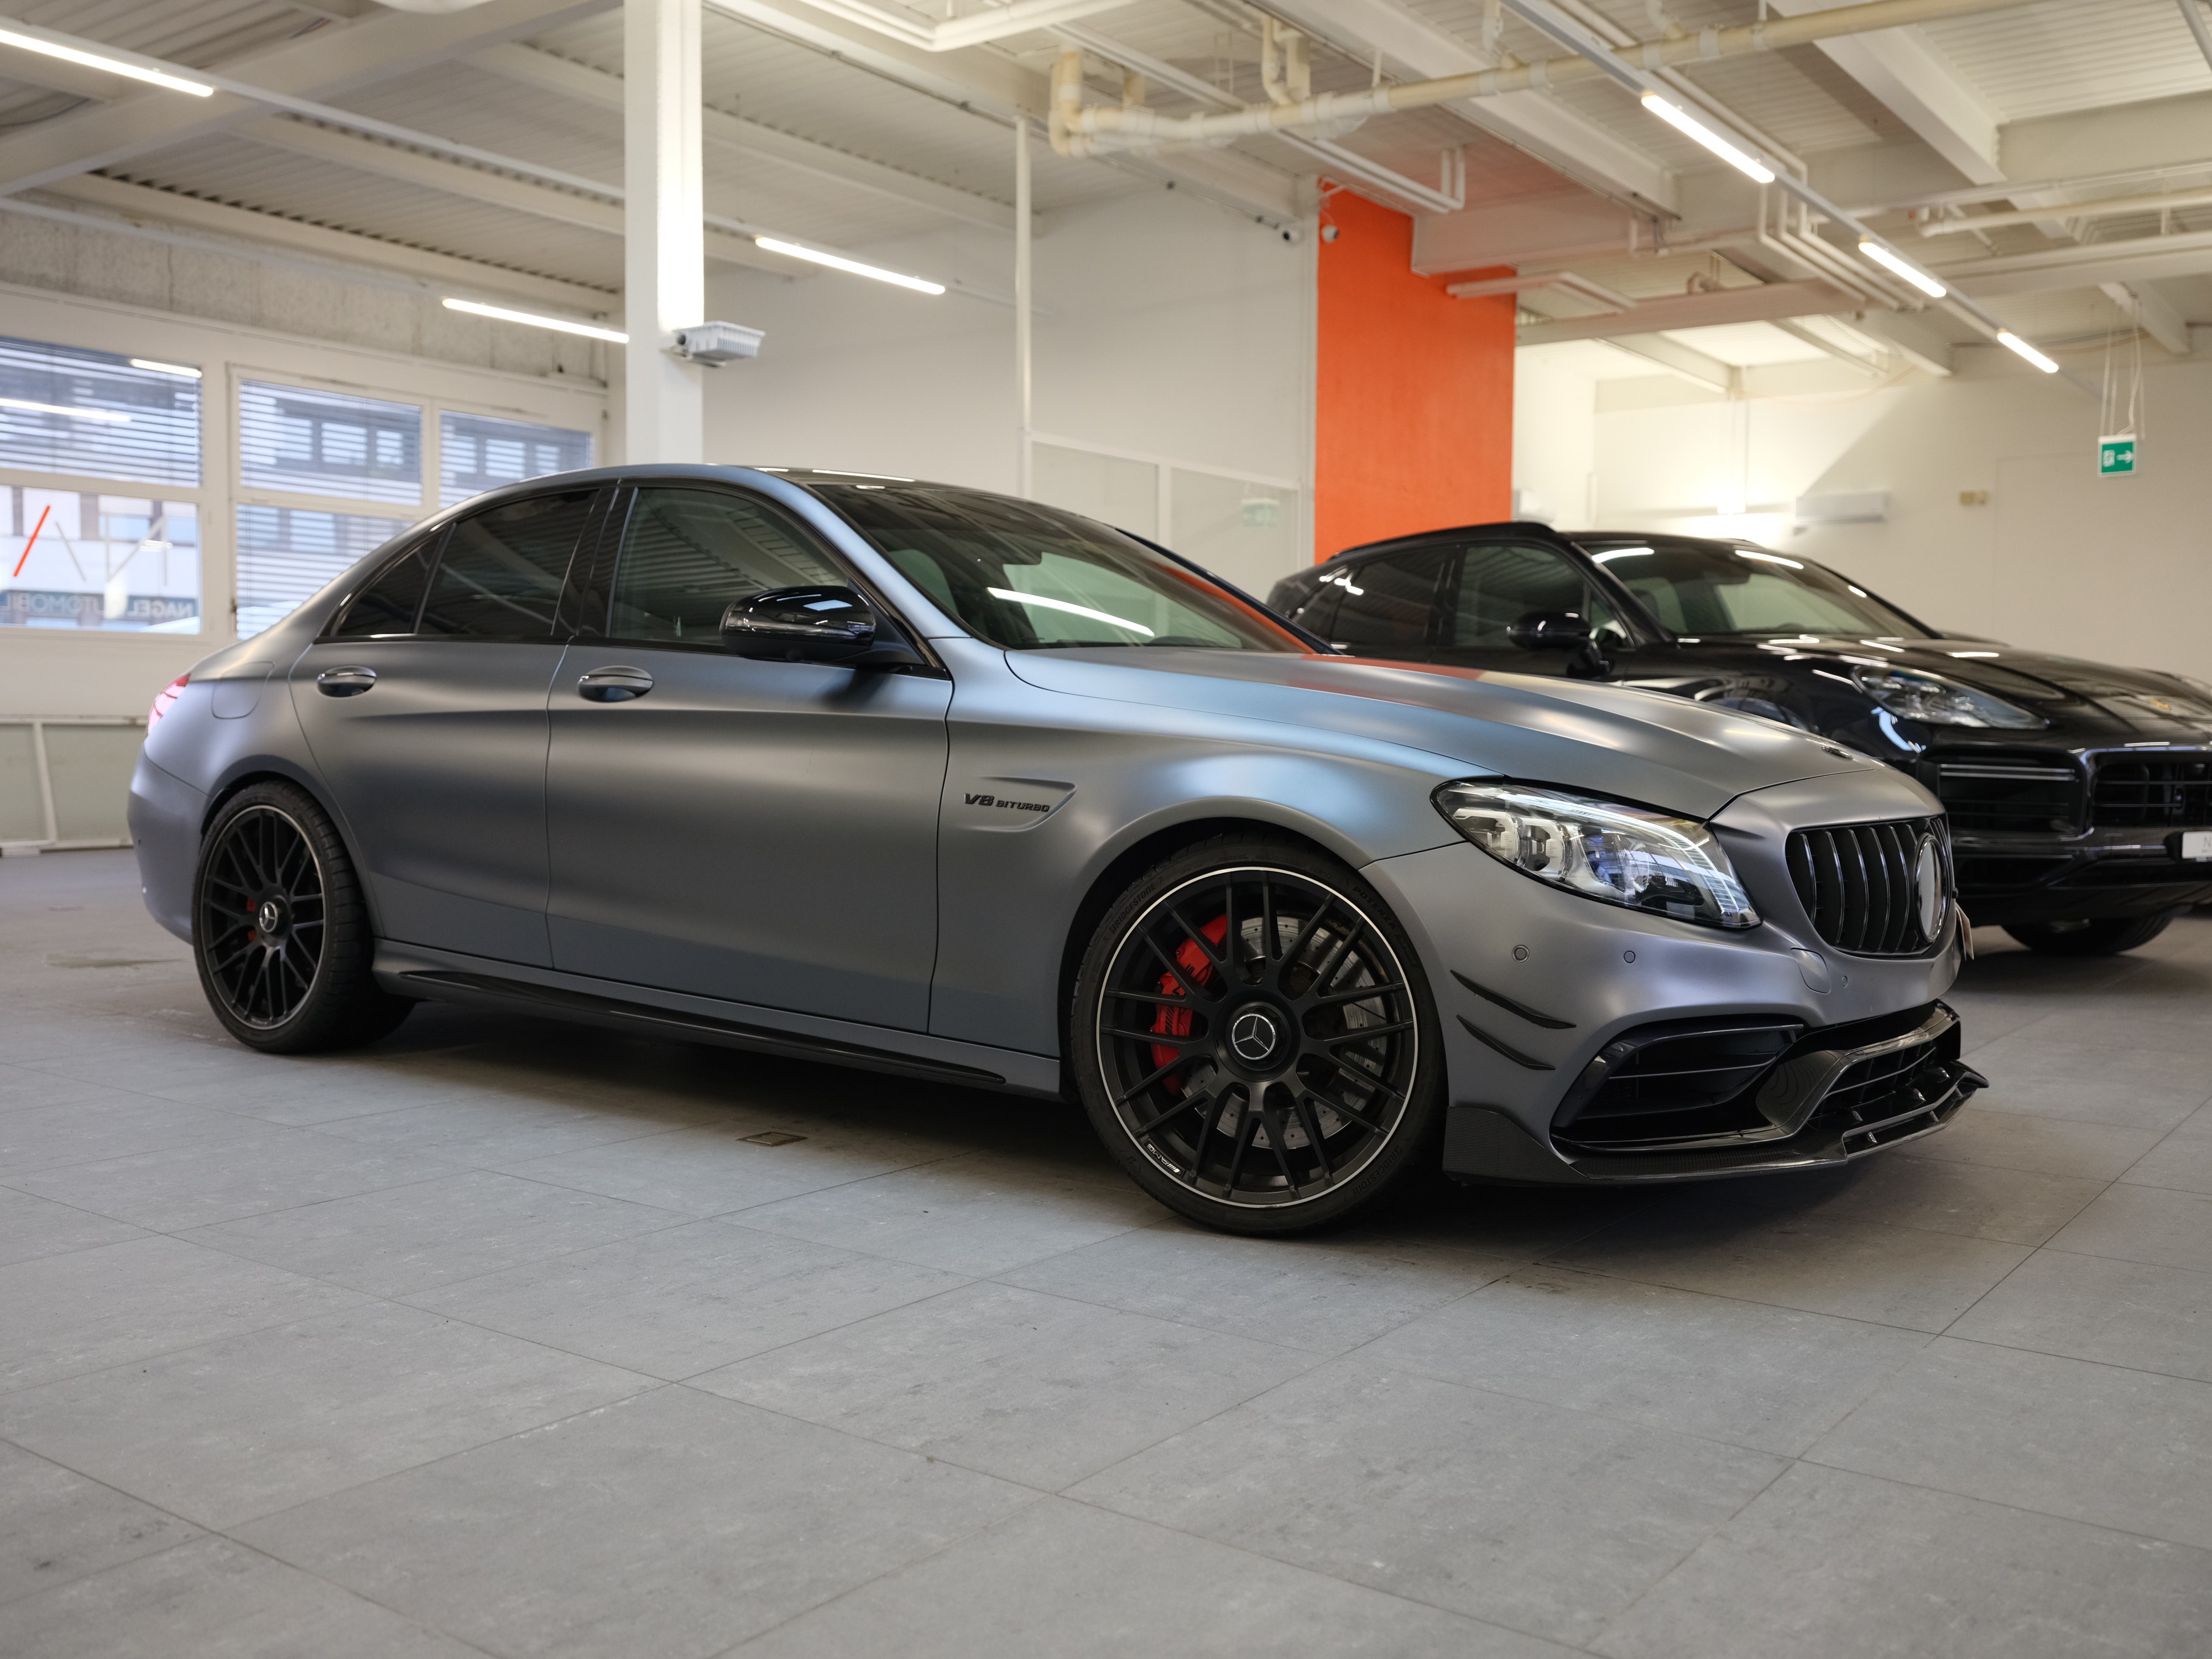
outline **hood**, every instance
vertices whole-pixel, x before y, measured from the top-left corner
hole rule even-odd
[[[1468,773],[1487,773],[1578,788],[1704,818],[1740,793],[1784,782],[1861,770],[1888,775],[1881,763],[1810,733],[1663,694],[1572,681],[1341,657],[1158,648],[1008,652],[1012,672],[1039,689],[1298,727],[1427,752]]]

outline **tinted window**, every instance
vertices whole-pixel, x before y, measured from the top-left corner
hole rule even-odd
[[[637,492],[627,519],[612,592],[611,637],[635,641],[719,644],[721,617],[731,603],[770,589],[803,586],[848,586],[851,580],[819,550],[796,521],[767,503],[717,491],[648,488]]]
[[[903,574],[947,613],[985,641],[1006,649],[1169,647],[1304,653],[1309,647],[1267,612],[1227,592],[1203,575],[1101,524],[1035,503],[937,486],[853,486],[812,483]]]
[[[551,636],[568,564],[591,511],[593,492],[586,489],[536,496],[508,503],[459,521],[452,526],[418,630],[426,635],[544,638]]]
[[[364,638],[412,635],[427,584],[428,570],[440,536],[433,536],[416,544],[386,567],[351,601],[331,635],[339,638]]]
[[[1429,549],[1379,556],[1338,571],[1324,581],[1339,591],[1337,611],[1325,635],[1334,642],[1351,651],[1401,652],[1426,649],[1438,575],[1446,556],[1442,550]]]
[[[1478,545],[1467,549],[1462,556],[1449,638],[1453,647],[1492,650],[1511,649],[1509,630],[1515,622],[1538,612],[1572,612],[1588,617],[1595,629],[1619,633],[1619,624],[1590,589],[1580,571],[1565,556],[1553,549],[1532,545]]]
[[[1853,635],[1898,639],[1927,637],[1925,631],[1872,595],[1820,567],[1760,549],[1662,542],[1593,544],[1593,556],[1614,577],[1624,582],[1667,629],[1695,636],[1726,635]]]

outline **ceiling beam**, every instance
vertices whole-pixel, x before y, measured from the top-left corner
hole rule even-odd
[[[466,11],[434,15],[386,11],[349,25],[318,30],[221,66],[273,91],[304,97],[329,98],[509,39],[539,33],[606,9],[614,0],[489,0]],[[0,193],[38,187],[180,143],[258,116],[264,106],[225,91],[200,99],[150,88],[109,103],[73,111],[0,138]]]
[[[824,144],[817,143],[709,106],[702,112],[705,141],[738,155],[767,161],[911,207],[918,207],[994,230],[1010,232],[1014,228],[1014,210],[1003,203]],[[623,105],[621,76],[519,43],[503,43],[472,55],[471,64],[504,78],[618,112]]]
[[[1656,333],[1629,335],[1607,339],[1607,344],[1654,363],[1697,384],[1725,393],[1740,393],[1743,388],[1742,369]]]
[[[1954,289],[1980,299],[2119,283],[2135,286],[2147,281],[2212,273],[2212,231],[2063,246],[2033,253],[1985,258],[1936,267],[1938,275]]]
[[[2125,314],[2166,350],[2177,356],[2191,356],[2192,349],[2189,326],[2182,314],[2161,292],[2146,283],[2128,284],[2113,281],[2099,284],[2102,291]]]
[[[1516,343],[1528,345],[1578,339],[1617,339],[1629,335],[1815,315],[1837,315],[1856,312],[1865,302],[1816,281],[1747,286],[1644,301],[1616,313],[1551,320],[1522,328]]]
[[[1977,185],[2002,182],[1998,114],[1916,28],[1899,28],[1814,42],[1821,52],[1969,180]],[[1859,0],[1766,0],[1770,9],[1787,17],[1857,3]]]

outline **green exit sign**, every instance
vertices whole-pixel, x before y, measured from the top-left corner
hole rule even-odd
[[[2133,475],[2136,470],[2136,438],[2131,434],[2100,437],[2099,447],[2099,469],[2101,477]]]

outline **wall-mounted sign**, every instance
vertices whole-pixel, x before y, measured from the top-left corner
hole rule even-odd
[[[2099,440],[2099,471],[2101,477],[2133,475],[2136,470],[2136,438],[2133,434],[2105,436]]]

